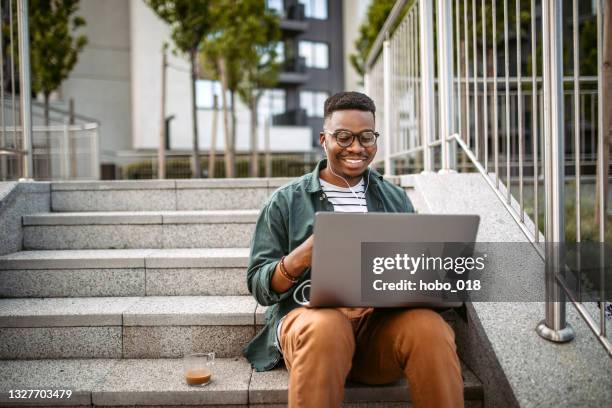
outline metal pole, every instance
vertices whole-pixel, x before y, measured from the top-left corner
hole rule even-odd
[[[437,0],[437,12],[438,66],[446,68],[438,70],[439,76],[438,88],[439,116],[439,129],[441,144],[441,168],[440,172],[448,172],[450,168],[449,143],[447,137],[454,133],[453,128],[453,87],[452,42],[452,3],[447,0]]]
[[[23,147],[26,156],[24,161],[23,174],[23,179],[31,179],[33,175],[33,166],[31,107],[30,57],[29,44],[28,0],[18,0],[18,29],[19,33],[18,37],[20,56],[19,62],[20,76],[20,85],[21,119],[22,125]]]
[[[420,103],[422,118],[422,135],[424,168],[424,172],[430,172],[434,170],[434,163],[430,145],[435,128],[435,113],[433,108],[434,98],[434,64],[433,51],[434,47],[433,40],[433,7],[432,0],[423,0],[419,2],[419,21],[420,53],[421,95]]]
[[[6,140],[6,124],[5,117],[4,94],[4,46],[3,42],[4,34],[3,36],[2,11],[2,1],[0,0],[0,120],[2,128],[2,134],[0,140],[0,148],[4,148],[8,147]],[[7,157],[3,154],[0,158],[0,179],[4,180],[8,179]]]
[[[158,159],[158,179],[166,179],[166,169],[165,160],[166,152],[165,153],[166,138],[166,74],[167,59],[166,50],[166,44],[164,44],[162,48],[161,80],[160,105],[160,131],[159,136]]]
[[[384,125],[383,123],[385,140],[384,147],[384,174],[388,176],[393,174],[390,155],[391,155],[391,141],[392,137],[391,132],[391,81],[392,79],[390,42],[388,38],[383,43],[383,95]]]
[[[564,142],[563,97],[562,20],[562,4],[554,0],[544,0],[542,7],[543,25],[542,29],[543,39],[544,119],[544,129],[545,143],[544,154],[545,166],[544,170],[545,180],[545,207],[547,273],[545,291],[546,297],[545,319],[538,324],[536,331],[541,337],[556,342],[566,342],[574,339],[574,331],[566,321],[566,313],[565,294],[555,278],[555,270],[559,270],[558,258],[559,244],[564,242],[565,227],[564,222]]]

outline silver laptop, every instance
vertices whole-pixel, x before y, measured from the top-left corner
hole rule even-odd
[[[479,215],[446,215],[399,213],[346,213],[318,212],[315,216],[310,295],[309,307],[426,307],[439,308],[460,307],[462,302],[449,302],[448,300],[417,297],[408,291],[402,292],[400,296],[376,296],[376,300],[366,299],[362,296],[362,274],[361,270],[362,252],[362,243],[424,243],[453,242],[470,243],[475,241],[479,223]]]

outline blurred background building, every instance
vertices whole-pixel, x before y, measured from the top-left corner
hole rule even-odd
[[[103,178],[115,178],[119,166],[154,155],[159,143],[160,119],[162,45],[166,42],[172,45],[169,26],[156,16],[143,0],[81,0],[79,14],[88,22],[82,30],[89,40],[70,76],[52,97],[52,107],[67,108],[69,99],[75,99],[76,113],[95,119],[99,124],[99,147]],[[362,90],[361,79],[348,62],[348,55],[354,51],[354,41],[370,0],[266,0],[267,7],[279,14],[282,37],[277,49],[282,61],[282,72],[276,87],[265,91],[259,102],[259,148],[264,149],[263,135],[266,119],[270,119],[270,150],[274,153],[300,153],[313,154],[318,152],[318,132],[322,125],[323,102],[329,95],[342,90]],[[179,54],[168,53],[166,110],[168,120],[168,155],[188,155],[192,145],[191,97],[188,60]],[[213,129],[213,94],[220,97],[221,87],[217,81],[198,79],[196,86],[196,101],[198,112],[199,145],[203,155],[209,150]],[[235,97],[237,118],[236,139],[236,154],[250,152],[248,109]],[[224,148],[223,128],[220,112],[216,130],[216,149],[220,154]]]

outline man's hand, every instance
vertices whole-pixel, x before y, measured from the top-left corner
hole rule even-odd
[[[305,270],[311,266],[314,235],[312,235],[299,246],[286,256],[283,262],[287,273],[296,278],[302,275]],[[276,268],[271,282],[271,286],[274,291],[278,293],[282,293],[290,289],[294,284],[291,282],[282,275],[280,269],[280,262]]]
[[[311,267],[312,257],[312,252],[314,240],[314,235],[312,235],[301,244],[301,245],[297,247],[289,254],[285,258],[284,264],[289,274],[293,276],[298,276],[302,274],[304,270]]]

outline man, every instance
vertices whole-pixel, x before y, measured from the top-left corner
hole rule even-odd
[[[314,215],[318,211],[395,212],[413,212],[412,206],[404,191],[385,181],[380,174],[368,168],[376,153],[375,108],[373,101],[365,95],[357,92],[342,92],[327,98],[324,108],[324,128],[320,135],[320,142],[327,155],[327,160],[321,160],[313,171],[280,188],[267,200],[260,214],[252,241],[247,278],[248,288],[260,304],[268,306],[265,327],[244,350],[245,355],[257,371],[271,370],[283,357],[289,372],[289,407],[340,407],[343,400],[345,379],[369,384],[385,384],[404,377],[409,381],[412,400],[415,407],[463,407],[463,383],[452,329],[436,312],[427,309],[303,308],[294,299],[295,288],[310,277]],[[359,256],[359,254],[338,254],[338,256]]]

